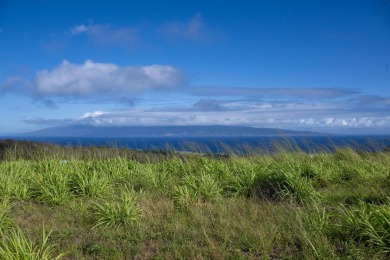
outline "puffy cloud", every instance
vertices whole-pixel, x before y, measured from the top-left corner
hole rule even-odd
[[[94,42],[102,44],[117,45],[131,45],[135,43],[139,38],[137,29],[128,27],[115,28],[111,28],[110,24],[103,25],[101,24],[91,24],[87,25],[81,24],[73,27],[69,29],[70,34],[76,36],[84,34],[91,38]]]
[[[96,95],[97,96],[117,96],[123,93],[134,93],[154,89],[164,89],[176,86],[182,82],[183,78],[183,74],[177,69],[171,66],[161,65],[139,66],[132,66],[120,67],[114,64],[108,63],[98,63],[88,60],[83,64],[73,64],[65,60],[59,66],[51,70],[43,70],[36,73],[36,79],[35,90],[38,95],[66,96],[77,97]]]

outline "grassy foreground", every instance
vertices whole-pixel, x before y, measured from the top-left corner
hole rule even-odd
[[[363,153],[348,149],[339,150],[334,153],[307,154],[297,151],[291,152],[283,151],[270,155],[215,157],[192,154],[129,153],[117,149],[79,148],[63,148],[55,146],[43,146],[29,150],[24,147],[22,151],[16,145],[3,150],[0,165],[0,259],[148,259],[152,258],[175,259],[226,259],[390,259],[390,152]]]

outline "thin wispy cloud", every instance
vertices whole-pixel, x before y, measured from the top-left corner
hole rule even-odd
[[[185,21],[181,20],[174,21],[165,23],[158,28],[158,32],[169,40],[183,40],[196,41],[194,42],[201,41],[209,41],[220,37],[220,32],[216,29],[210,27],[205,24],[203,17],[200,13],[196,13],[194,16]]]
[[[11,93],[19,95],[30,95],[32,91],[33,87],[33,83],[32,85],[31,82],[24,78],[19,76],[13,76],[15,77],[10,77],[5,80],[4,82],[0,83],[0,94]]]
[[[360,107],[370,107],[381,108],[385,108],[390,110],[390,97],[383,96],[367,95],[357,95],[350,99],[349,102],[355,103]]]
[[[339,88],[324,88],[320,87],[302,88],[260,88],[237,87],[219,86],[194,86],[194,87],[186,89],[185,92],[191,95],[197,96],[210,97],[218,97],[222,96],[229,97],[235,96],[233,97],[254,97],[258,98],[262,97],[266,97],[270,98],[275,97],[294,98],[313,99],[324,99],[346,97],[354,95],[359,93],[359,91],[353,89]]]
[[[90,24],[86,25],[81,23],[80,25],[76,25],[69,29],[69,33],[74,36],[86,35],[89,38],[96,43],[106,45],[123,45],[130,46],[134,44],[139,38],[138,31],[136,28],[128,27],[113,28],[110,24]]]
[[[50,109],[59,109],[58,105],[53,100],[47,99],[43,99],[41,102],[44,106]]]
[[[198,109],[202,111],[221,111],[223,108],[223,103],[225,102],[213,99],[202,99],[200,100],[194,104],[194,108]]]

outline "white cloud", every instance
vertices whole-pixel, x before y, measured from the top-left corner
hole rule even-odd
[[[76,36],[80,35],[85,34],[97,43],[103,44],[116,45],[126,45],[126,46],[134,44],[138,39],[138,33],[137,29],[128,27],[115,28],[111,28],[110,24],[101,25],[103,24],[93,24],[87,25],[81,24],[73,27],[68,30],[72,35]]]
[[[390,116],[380,117],[372,117],[352,117],[328,118],[312,119],[314,118],[301,119],[299,123],[302,125],[311,126],[321,127],[340,128],[377,128],[390,127]]]
[[[105,112],[99,111],[96,111],[92,112],[88,112],[83,114],[85,115],[81,116],[81,119],[91,118],[98,117],[105,114],[103,113]]]
[[[181,83],[183,75],[179,70],[171,66],[161,65],[139,66],[132,66],[120,67],[111,63],[96,63],[90,60],[85,61],[84,64],[73,64],[65,60],[59,66],[51,70],[43,70],[36,73],[36,92],[38,95],[69,96],[75,97],[95,95],[109,97],[110,95],[114,96],[118,96],[124,93],[128,93],[132,94],[153,89],[164,89],[174,87]]]

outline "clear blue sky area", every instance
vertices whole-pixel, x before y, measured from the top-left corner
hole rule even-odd
[[[390,134],[390,0],[309,0],[305,1],[279,0],[251,0],[125,1],[0,0],[0,134],[15,133],[61,125],[84,124],[99,126],[117,125],[239,125],[341,133]]]

